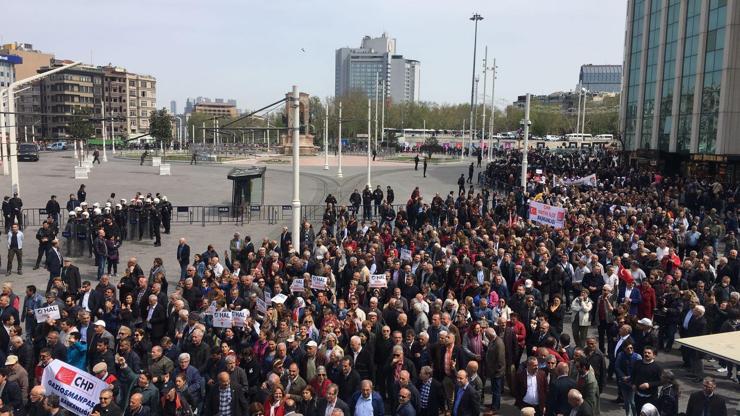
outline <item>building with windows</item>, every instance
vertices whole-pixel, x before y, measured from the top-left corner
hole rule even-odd
[[[15,66],[22,64],[23,61],[21,57],[17,55],[4,54],[0,53],[0,89],[7,87],[16,80],[16,73]]]
[[[593,93],[618,93],[621,91],[622,77],[622,65],[598,65],[588,64],[581,66],[579,77],[579,85]]]
[[[156,79],[148,75],[141,75],[128,72],[126,75],[127,108],[128,120],[127,132],[129,136],[134,136],[143,134],[149,132],[149,118],[152,112],[156,110]]]
[[[210,115],[208,116],[221,117],[236,117],[238,114],[238,112],[235,105],[230,103],[222,102],[203,102],[199,103],[196,103],[193,108],[193,113],[202,113]]]
[[[637,159],[658,159],[667,169],[680,168],[685,173],[699,175],[716,175],[728,178],[739,178],[740,142],[735,135],[740,129],[740,26],[740,3],[726,0],[628,0],[625,40],[623,96],[620,112],[620,121],[626,150],[636,151]]]
[[[402,55],[396,54],[396,40],[385,33],[381,37],[375,38],[364,36],[360,48],[352,48],[348,47],[337,49],[335,55],[335,96],[341,96],[346,95],[352,91],[361,91],[369,97],[375,97],[376,91],[381,92],[380,86],[385,83],[385,96],[395,102],[411,102],[419,100],[420,82],[420,62],[416,60],[406,59]]]

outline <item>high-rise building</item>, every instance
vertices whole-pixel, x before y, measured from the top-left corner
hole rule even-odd
[[[174,115],[177,114],[177,104],[175,100],[171,100],[170,103],[170,113]]]
[[[149,130],[149,118],[152,112],[156,110],[156,79],[148,75],[141,75],[133,73],[126,73],[127,91],[128,134],[133,136],[147,133]]]
[[[335,55],[335,96],[347,95],[351,91],[361,91],[369,97],[374,97],[377,89],[385,83],[386,87],[386,97],[390,97],[395,102],[419,101],[420,79],[420,61],[406,59],[401,55],[396,54],[396,40],[383,33],[382,37],[374,38],[365,35],[359,48],[352,48],[348,47],[337,49]]]
[[[621,91],[622,77],[622,65],[598,65],[588,64],[581,66],[579,77],[579,85],[593,93],[599,93],[603,92],[612,93],[618,93]]]
[[[740,142],[735,135],[740,129],[740,53],[740,2],[720,0],[628,0],[625,42],[623,92],[620,119],[626,149],[659,157],[667,167],[681,167],[685,173],[704,173],[732,178],[739,178]]]
[[[16,80],[16,73],[15,66],[23,63],[22,57],[17,55],[5,54],[0,53],[0,88],[8,87],[12,83]]]

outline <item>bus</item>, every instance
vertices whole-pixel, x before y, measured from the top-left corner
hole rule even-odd
[[[565,137],[566,140],[571,141],[578,141],[589,140],[593,139],[591,134],[571,133],[572,134],[567,134]]]

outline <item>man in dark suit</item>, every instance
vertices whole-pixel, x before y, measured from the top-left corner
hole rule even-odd
[[[51,287],[53,278],[61,275],[61,271],[63,263],[63,257],[61,252],[59,249],[59,243],[57,239],[52,240],[45,253],[45,266],[49,273],[49,280],[47,286],[47,292]],[[38,265],[35,267],[38,268]],[[40,255],[39,258],[40,261]]]
[[[359,374],[356,370],[352,368],[352,359],[349,357],[344,357],[341,362],[341,373],[338,375],[337,384],[339,388],[339,397],[344,401],[348,403],[350,402],[353,394],[359,390],[361,379]]]
[[[456,377],[457,384],[453,400],[452,411],[452,416],[478,416],[480,413],[480,395],[469,382],[468,376],[466,370],[458,370]]]
[[[455,345],[454,335],[450,334],[445,331],[440,331],[439,336],[439,342],[432,350],[432,367],[434,370],[434,378],[442,381],[445,392],[445,396],[448,408],[452,405],[452,401],[455,389],[455,371],[462,369],[463,363],[462,352],[462,348]]]
[[[516,407],[521,408],[530,406],[535,408],[538,415],[542,415],[545,407],[547,395],[547,377],[546,373],[538,368],[538,361],[536,357],[531,356],[527,359],[525,367],[516,373],[514,383],[514,395],[516,402]],[[528,377],[533,377],[537,385],[531,385],[528,381]]]
[[[81,286],[81,276],[78,267],[72,264],[72,260],[62,257],[62,264],[58,276],[60,276],[67,289],[67,293],[77,296],[78,293]],[[53,260],[54,252],[47,256],[47,268],[49,268],[49,259]]]
[[[25,415],[25,409],[23,403],[23,395],[17,382],[8,380],[9,370],[3,367],[4,368],[0,368],[0,387],[2,387],[2,393],[0,394],[0,398],[5,406],[10,406],[13,410],[13,414],[22,416]]]
[[[444,391],[441,383],[437,380],[433,378],[433,369],[429,366],[425,366],[420,369],[419,382],[417,386],[420,396],[420,407],[417,412],[417,416],[438,416],[441,410],[445,409]]]
[[[695,305],[692,310],[692,315],[689,320],[688,325],[682,337],[687,337],[687,338],[706,335],[707,323],[704,306],[700,305]],[[693,377],[693,381],[700,382],[703,371],[703,353],[697,350],[686,347],[682,347],[682,354],[684,358],[684,362],[688,361],[690,370]]]
[[[571,409],[575,411],[575,416],[594,416],[594,412],[590,404],[583,399],[581,392],[574,388],[569,391],[568,394],[567,402]]]
[[[713,393],[716,387],[716,383],[714,377],[705,377],[703,381],[703,391],[698,391],[691,394],[688,403],[686,410],[686,416],[702,416],[706,415],[717,416],[727,416],[727,408],[725,400]]]
[[[576,382],[569,375],[569,367],[568,363],[562,362],[556,366],[554,377],[558,377],[551,383],[551,387],[548,395],[547,410],[546,416],[555,416],[559,414],[565,415],[569,415],[571,411],[571,406],[568,400],[568,394],[570,390],[576,388]]]
[[[488,346],[486,351],[485,360],[486,369],[485,374],[491,380],[492,396],[492,402],[491,407],[493,411],[498,411],[500,407],[501,392],[503,387],[503,382],[506,366],[506,354],[504,342],[502,338],[498,336],[493,328],[486,328],[486,336],[488,339]]]
[[[350,415],[350,411],[348,405],[344,401],[337,397],[339,389],[336,384],[332,384],[327,388],[326,397],[320,400],[318,406],[318,414],[321,415],[331,414],[331,412],[326,413],[328,409],[332,409],[337,408],[343,411],[345,415]]]
[[[289,245],[292,243],[292,234],[288,231],[288,227],[283,227],[282,231],[280,235],[280,245],[281,257],[286,257],[288,250]]]
[[[0,295],[0,318],[7,316],[13,316],[15,324],[20,324],[20,315],[17,309],[13,307],[10,303],[10,299],[9,295]]]
[[[211,388],[207,396],[204,414],[209,415],[215,415],[220,414],[219,410],[220,406],[221,392],[227,392],[230,397],[231,415],[244,415],[248,414],[248,402],[240,385],[231,385],[229,373],[223,371],[218,374],[218,383],[217,388]]]
[[[186,278],[186,273],[187,267],[190,262],[190,246],[186,242],[186,238],[180,238],[179,243],[177,249],[177,259],[179,266],[180,264],[181,272],[180,278],[181,280]]]
[[[405,388],[401,388],[398,395],[398,404],[395,408],[394,415],[397,416],[416,416],[416,413],[410,401],[412,395],[409,389]]]
[[[353,358],[352,368],[358,372],[362,380],[372,380],[373,376],[372,372],[373,364],[369,349],[362,346],[360,336],[352,336],[350,340],[350,349],[347,354]]]
[[[150,331],[150,337],[154,345],[158,345],[161,338],[166,335],[167,327],[167,320],[165,307],[160,303],[157,295],[151,294],[148,299],[149,305],[147,309],[146,314],[142,317],[145,323],[146,330]]]

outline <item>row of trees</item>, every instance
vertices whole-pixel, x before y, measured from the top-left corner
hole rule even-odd
[[[405,103],[395,103],[387,102],[385,112],[385,128],[420,129],[425,125],[428,130],[458,130],[469,127],[470,104],[441,104],[429,102]],[[311,96],[309,128],[316,137],[317,144],[323,141],[324,121],[328,109],[329,125],[329,137],[337,137],[339,101],[342,103],[342,137],[350,138],[367,133],[367,110],[368,100],[364,93],[357,91],[342,97],[334,97],[324,100]],[[575,113],[563,110],[559,105],[546,105],[533,100],[530,112],[531,124],[531,134],[538,136],[544,136],[548,134],[561,135],[575,132],[577,123]],[[593,134],[616,134],[618,130],[618,119],[619,97],[607,97],[600,101],[589,100],[587,104],[585,132]],[[279,106],[267,115],[242,119],[228,127],[235,128],[266,127],[268,117],[270,127],[285,128],[287,123],[283,105]],[[511,105],[503,109],[497,108],[495,112],[494,129],[495,133],[517,130],[524,115],[524,109]],[[216,123],[213,117],[205,114],[193,113],[188,122],[188,135],[194,131],[196,141],[202,140],[204,134],[207,141],[212,140]],[[240,140],[239,133],[221,130],[220,137],[225,141]],[[481,106],[477,106],[476,117],[476,131],[481,126],[483,115]],[[218,125],[222,126],[235,120],[230,118],[218,118]],[[487,131],[490,121],[490,105],[486,117]],[[261,139],[264,133],[260,131],[255,135]],[[375,103],[371,103],[374,119]],[[275,137],[276,132],[272,132],[271,137]]]

